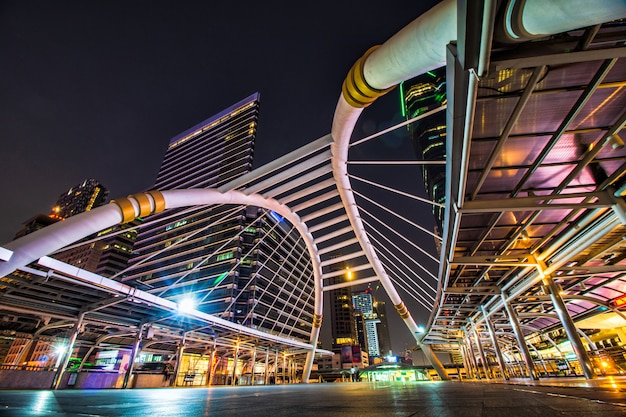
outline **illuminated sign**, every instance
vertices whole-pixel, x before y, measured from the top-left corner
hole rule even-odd
[[[626,295],[623,295],[610,301],[610,304],[615,307],[621,307],[626,306]]]

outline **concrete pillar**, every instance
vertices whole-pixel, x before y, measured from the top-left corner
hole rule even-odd
[[[572,319],[560,294],[560,290],[551,276],[544,276],[543,280],[544,288],[549,295],[555,310],[564,328],[571,345],[577,357],[584,374],[587,379],[592,379],[596,377],[591,361],[585,349]]]
[[[530,376],[534,381],[539,379],[535,370],[534,363],[526,342],[518,320],[517,314],[511,305],[507,301],[504,292],[502,295],[503,303],[513,330],[517,340],[519,349],[522,355]]]
[[[486,311],[484,306],[481,306],[481,308],[488,330],[492,344],[494,348],[495,355],[497,359],[500,369],[502,375],[505,380],[509,380],[508,373],[505,366],[503,357],[497,339],[495,328],[489,317],[487,316]]]
[[[79,313],[77,320],[72,329],[70,338],[69,338],[67,346],[61,357],[53,380],[52,389],[57,390],[61,382],[62,377],[69,362],[73,349],[73,347],[81,328],[85,313]]]

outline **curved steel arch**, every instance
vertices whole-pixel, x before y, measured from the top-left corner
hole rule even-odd
[[[62,222],[57,223],[13,241],[5,246],[13,253],[8,261],[0,264],[0,278],[51,253],[90,235],[114,225],[128,222],[136,218],[160,212],[166,209],[214,204],[236,204],[257,206],[272,210],[288,220],[300,234],[305,242],[313,264],[314,282],[314,316],[309,340],[312,350],[308,352],[305,367],[305,375],[309,375],[312,365],[316,346],[319,336],[323,312],[323,305],[320,258],[317,247],[307,226],[290,208],[274,199],[255,194],[248,194],[235,190],[221,192],[215,189],[191,189],[187,190],[151,191],[115,200],[110,204],[73,216]]]

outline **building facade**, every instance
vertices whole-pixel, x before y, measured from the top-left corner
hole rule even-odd
[[[53,207],[51,216],[64,219],[80,213],[88,211],[105,203],[110,192],[95,179],[86,179],[81,183],[71,188],[66,192],[60,195],[54,207]]]
[[[150,218],[139,230],[133,254],[121,279],[157,295],[179,302],[190,297],[196,309],[239,324],[305,340],[309,337],[312,328],[314,284],[312,266],[305,244],[292,226],[275,213],[262,208],[223,205],[170,210]],[[250,96],[173,138],[170,142],[153,188],[159,190],[198,188],[215,188],[251,171],[259,107],[259,93]]]
[[[401,83],[400,90],[402,105],[402,112],[407,120],[441,107],[447,104],[446,85],[446,67],[441,67]],[[440,111],[407,126],[413,144],[417,159],[427,161],[445,161],[446,155],[446,111]],[[429,198],[436,203],[445,204],[445,165],[423,165],[422,170],[424,185]],[[437,234],[442,235],[443,207],[433,206],[433,213],[436,222]]]

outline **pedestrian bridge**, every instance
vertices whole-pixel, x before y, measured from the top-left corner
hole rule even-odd
[[[559,351],[557,334],[570,341],[579,372],[594,379],[608,339],[625,341],[625,297],[626,150],[621,137],[626,118],[626,25],[626,7],[622,1],[585,1],[573,8],[570,1],[482,2],[444,0],[379,46],[372,47],[352,67],[342,87],[330,133],[217,189],[154,190],[120,199],[8,243],[0,249],[0,308],[8,321],[30,320],[38,336],[61,328],[72,344],[80,340],[86,327],[96,336],[94,343],[136,346],[146,325],[159,323],[154,349],[180,349],[181,343],[200,352],[236,350],[235,358],[277,363],[283,351],[300,364],[306,382],[310,373],[323,320],[323,291],[378,282],[441,379],[449,379],[442,353],[459,355],[468,375],[507,377],[512,368],[538,379],[541,345],[552,345]],[[309,299],[314,305],[313,330],[308,341],[247,327],[198,311],[188,312],[184,327],[179,324],[176,301],[59,262],[48,255],[110,226],[171,209],[224,204],[263,207],[285,217],[305,242],[313,267],[315,293]],[[401,83],[440,67],[446,67],[447,100],[439,107],[407,119],[404,123],[362,139],[353,137],[354,126],[376,99]],[[423,160],[407,154],[395,155],[386,147],[379,159],[363,159],[361,149],[378,145],[385,134],[419,124],[439,112],[445,112],[445,160]],[[432,166],[445,166],[445,201],[437,201],[418,191],[422,179],[415,174]],[[433,229],[433,209],[442,208],[441,228]],[[604,331],[609,336],[600,348],[591,337]],[[429,317],[422,330],[413,316]],[[345,280],[347,263],[353,279]]]

